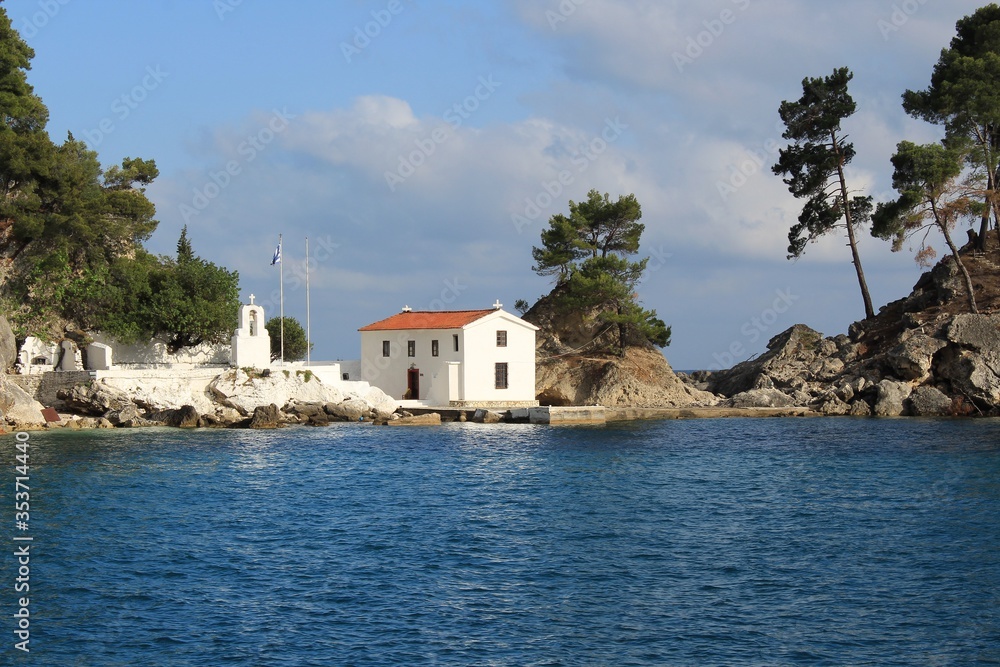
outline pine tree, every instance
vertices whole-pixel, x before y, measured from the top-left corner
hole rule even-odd
[[[774,174],[785,176],[784,180],[795,197],[807,200],[795,226],[789,232],[788,259],[799,258],[808,244],[840,227],[845,228],[863,299],[866,319],[874,317],[874,311],[858,251],[855,228],[869,220],[872,208],[872,197],[851,197],[844,171],[855,155],[854,146],[842,135],[841,122],[855,112],[857,106],[846,88],[854,75],[845,67],[824,78],[807,78],[802,81],[803,95],[795,102],[783,101],[778,112],[786,127],[783,137],[793,143],[779,152],[779,160],[773,167]]]
[[[637,254],[644,225],[638,222],[641,217],[641,207],[633,194],[619,197],[617,201],[611,201],[608,194],[601,195],[597,190],[591,190],[586,201],[569,203],[570,215],[557,214],[551,217],[548,228],[541,233],[542,247],[533,247],[534,269],[540,275],[555,275],[557,279],[557,307],[584,312],[594,311],[599,320],[608,323],[608,328],[616,332],[617,352],[622,356],[629,344],[650,343],[663,347],[669,345],[670,330],[653,310],[645,310],[638,304],[636,291],[649,258],[636,262],[628,261],[627,256]]]
[[[989,205],[984,208],[980,219],[979,250],[985,250],[991,209],[995,218],[1000,221],[1000,140],[1000,6],[992,2],[956,23],[956,34],[948,48],[942,51],[933,71],[929,87],[922,91],[907,90],[903,95],[903,107],[909,115],[944,127],[949,141],[968,140],[976,148],[968,154],[968,163],[981,172],[986,184],[983,201]]]

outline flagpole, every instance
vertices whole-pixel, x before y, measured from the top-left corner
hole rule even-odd
[[[281,366],[284,366],[284,331],[283,298],[283,261],[281,261],[280,255],[282,243],[282,235],[279,233],[279,242],[278,246],[279,250],[279,283],[280,305],[280,354]]]
[[[307,235],[305,241],[305,263],[306,285],[307,326],[306,328],[307,342],[307,354],[306,367],[310,366],[311,361],[310,325],[310,305],[309,282],[309,240]]]

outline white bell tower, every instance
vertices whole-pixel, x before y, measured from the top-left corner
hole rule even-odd
[[[251,303],[242,305],[239,312],[239,327],[235,332],[232,338],[232,365],[238,368],[249,367],[263,369],[270,367],[270,339],[269,334],[265,327],[265,318],[263,306],[254,304],[255,295],[250,294],[249,299]]]

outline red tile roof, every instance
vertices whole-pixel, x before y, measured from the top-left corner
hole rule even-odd
[[[430,329],[458,329],[487,315],[496,311],[492,309],[486,310],[450,311],[420,311],[400,312],[388,318],[360,328],[359,331],[405,330]]]

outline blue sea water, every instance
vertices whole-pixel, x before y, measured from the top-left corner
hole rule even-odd
[[[840,418],[636,422],[597,427],[453,424],[430,428],[391,428],[354,424],[264,432],[166,429],[31,434],[31,653],[14,650],[14,438],[3,438],[0,509],[4,538],[1,665],[75,665],[1000,665],[1000,421],[877,420]]]

